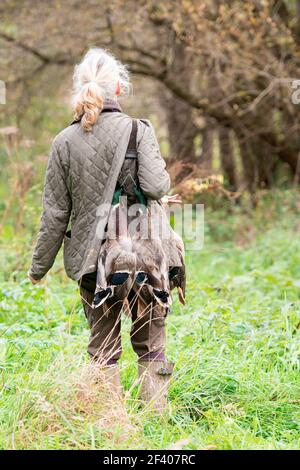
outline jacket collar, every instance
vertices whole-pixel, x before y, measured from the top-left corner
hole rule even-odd
[[[104,105],[102,111],[103,112],[112,112],[116,111],[118,112],[122,112],[122,109],[120,105],[117,101],[111,99],[107,99],[104,101]]]
[[[119,103],[115,100],[109,99],[105,99],[102,111],[100,112],[122,112],[122,109]],[[80,122],[81,118],[72,121],[70,125]]]

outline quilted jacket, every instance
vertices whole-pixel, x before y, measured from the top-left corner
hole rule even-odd
[[[131,130],[132,119],[119,109],[119,112],[102,112],[91,132],[83,131],[80,122],[74,123],[57,135],[53,142],[46,172],[43,196],[43,209],[37,241],[34,251],[30,273],[33,278],[40,279],[49,271],[63,242],[64,245],[64,264],[67,275],[77,281],[85,274],[96,271],[99,249],[101,245],[117,180],[123,164]],[[140,186],[147,199],[157,200],[169,191],[170,179],[165,167],[165,162],[161,156],[154,130],[150,122],[146,120],[139,120],[137,133],[138,177]],[[106,107],[110,110],[111,103],[106,103]]]

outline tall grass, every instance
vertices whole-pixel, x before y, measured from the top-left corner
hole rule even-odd
[[[238,207],[228,211],[206,209],[205,242],[202,252],[187,253],[188,288],[187,305],[182,307],[176,299],[168,319],[168,357],[177,363],[169,395],[169,410],[163,418],[158,418],[140,407],[136,382],[136,358],[131,349],[129,338],[130,318],[124,318],[122,335],[124,350],[121,360],[122,381],[126,391],[124,401],[111,396],[103,387],[89,387],[84,375],[87,359],[85,351],[88,339],[88,331],[76,286],[64,276],[61,256],[43,283],[33,287],[26,278],[38,216],[34,190],[24,196],[23,227],[18,232],[8,217],[4,223],[1,241],[0,314],[0,352],[1,382],[0,405],[0,447],[6,449],[130,449],[134,448],[239,449],[296,449],[300,447],[300,400],[299,383],[300,361],[300,284],[299,195],[297,191],[275,192],[263,196],[255,210],[249,213]]]

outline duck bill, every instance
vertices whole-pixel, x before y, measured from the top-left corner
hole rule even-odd
[[[179,300],[182,305],[185,305],[186,303],[185,297],[183,291],[181,287],[178,287],[177,292],[178,290],[178,296]]]
[[[159,305],[165,308],[168,308],[172,303],[172,299],[170,295],[166,291],[162,290],[153,289],[153,294],[155,299]]]

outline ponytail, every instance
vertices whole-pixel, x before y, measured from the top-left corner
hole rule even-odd
[[[76,104],[75,109],[75,113],[74,118],[77,120],[81,119],[81,124],[84,130],[89,131],[91,130],[103,108],[104,100],[103,93],[97,83],[91,81],[82,88],[80,96]]]
[[[116,90],[119,83],[120,87],[120,92],[122,95],[130,93],[130,86],[129,75],[126,67],[122,64],[110,53],[102,49],[91,49],[85,56],[80,64],[76,65],[73,78],[73,89],[72,100],[74,111],[74,117],[76,120],[80,119],[82,127],[86,132],[91,130],[103,108],[105,99],[114,99],[116,95]]]

